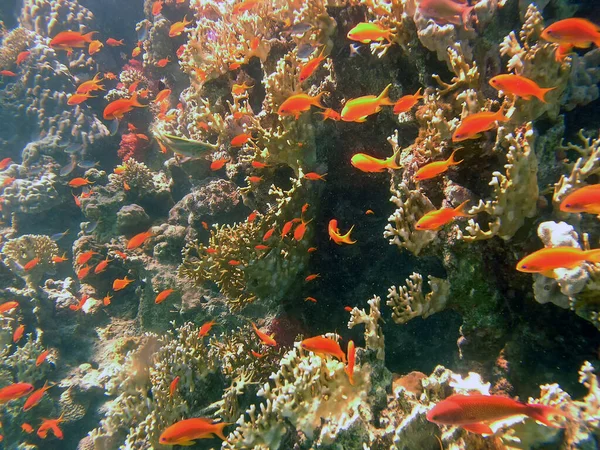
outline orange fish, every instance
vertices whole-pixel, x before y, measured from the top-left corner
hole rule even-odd
[[[77,275],[78,279],[81,280],[88,276],[89,272],[90,272],[91,268],[90,266],[83,266],[78,270]]]
[[[75,178],[71,180],[70,180],[68,184],[71,187],[75,188],[93,184],[93,182],[91,182],[86,178]]]
[[[363,153],[358,153],[352,156],[351,163],[354,167],[364,172],[373,173],[385,172],[388,169],[400,169],[401,167],[395,162],[398,152],[397,152],[387,159],[379,159]]]
[[[440,23],[451,23],[455,25],[463,25],[465,29],[468,29],[474,7],[469,5],[468,2],[449,0],[420,0],[418,4],[418,10],[425,18],[437,20]]]
[[[379,96],[370,95],[348,100],[341,112],[341,120],[348,122],[365,122],[368,116],[378,113],[381,109],[381,107],[386,105],[390,106],[395,104],[387,97],[389,89],[392,85],[389,83]]]
[[[303,300],[308,301],[315,303],[317,303],[317,300],[313,297],[308,296]]]
[[[309,282],[314,280],[319,277],[320,277],[320,274],[310,274],[305,278],[305,282]]]
[[[128,183],[124,180],[123,181],[123,187],[125,191],[129,191],[131,189]]]
[[[346,234],[342,235],[339,230],[337,220],[335,219],[331,219],[328,226],[328,232],[331,240],[332,240],[338,245],[346,244],[350,245],[356,243],[357,241],[351,239],[350,235],[353,230],[354,224]]]
[[[417,171],[413,177],[414,181],[421,181],[433,178],[447,171],[450,166],[457,165],[463,161],[455,161],[454,156],[458,149],[456,149],[447,160],[443,161],[438,161],[430,163],[424,166]]]
[[[32,269],[37,266],[37,265],[40,261],[40,258],[35,257],[24,265],[23,268],[26,271],[28,271]]]
[[[275,232],[275,228],[271,228],[265,233],[263,237],[263,241],[267,241],[273,234]]]
[[[203,324],[200,328],[198,335],[199,337],[203,337],[207,335],[210,331],[212,327],[216,324],[216,321],[212,320]]]
[[[114,80],[116,79],[116,75],[114,73],[110,72],[106,72],[105,71],[104,76],[107,80]]]
[[[13,183],[16,179],[15,177],[7,177],[3,179],[2,186],[7,186]]]
[[[64,254],[61,256],[56,256],[56,255],[52,257],[52,262],[57,263],[68,261],[68,258],[66,257],[66,253],[62,253]]]
[[[222,431],[230,423],[214,423],[212,420],[203,418],[193,418],[179,421],[165,429],[159,438],[159,443],[163,445],[178,445],[189,446],[194,445],[195,439],[202,439],[211,438],[215,435],[223,440],[227,440]]]
[[[23,423],[21,426],[22,430],[26,433],[29,434],[33,433],[34,430],[32,426],[28,423]]]
[[[10,77],[16,77],[17,75],[17,74],[9,70],[1,70],[0,73],[1,76]]]
[[[307,222],[302,221],[296,228],[294,231],[294,240],[299,241],[303,239],[305,233],[307,228],[306,227],[312,220],[312,219]]]
[[[251,176],[247,179],[252,183],[258,183],[262,181],[263,181],[263,177],[255,176]]]
[[[60,422],[64,421],[63,417],[64,413],[57,419],[42,419],[42,423],[38,429],[37,434],[41,439],[46,439],[48,431],[52,431],[55,437],[61,440],[65,437],[62,431],[58,426]]]
[[[324,91],[313,97],[307,94],[302,93],[293,95],[286,99],[281,105],[278,110],[278,114],[281,116],[294,116],[297,120],[302,112],[309,111],[311,106],[314,106],[323,109],[327,109],[320,102],[321,97],[326,93]]]
[[[57,34],[50,42],[50,47],[65,50],[70,51],[74,48],[83,48],[93,40],[93,36],[96,32],[92,32],[85,34],[79,32],[71,31],[64,31]]]
[[[252,321],[251,323],[253,328],[255,332],[263,344],[267,345],[268,346],[277,346],[277,344],[273,337],[274,335],[269,336],[265,333],[260,331]]]
[[[101,41],[97,40],[93,40],[89,45],[88,48],[88,52],[90,56],[95,54],[99,52],[104,45]]]
[[[106,306],[110,305],[111,303],[112,296],[107,293],[103,299],[103,305]]]
[[[345,371],[347,374],[351,385],[354,385],[353,375],[354,371],[356,351],[354,343],[352,340],[349,340],[347,348],[347,358],[348,362]]]
[[[170,384],[169,390],[169,394],[172,398],[173,397],[180,379],[180,376],[176,376]]]
[[[262,1],[263,0],[245,0],[241,2],[234,5],[232,9],[232,14],[235,15],[242,13],[249,10]]]
[[[369,209],[365,211],[365,215],[371,215],[375,214],[373,210]]]
[[[128,259],[127,258],[127,255],[124,253],[118,250],[114,250],[114,253],[124,260]]]
[[[127,250],[131,250],[140,247],[147,240],[153,236],[153,235],[152,231],[148,230],[150,231],[140,233],[134,236],[130,239],[129,240],[126,247]]]
[[[440,402],[427,412],[426,416],[428,421],[439,424],[460,426],[468,431],[479,434],[494,434],[488,424],[517,415],[525,415],[550,427],[559,428],[560,426],[549,421],[549,417],[559,415],[567,418],[566,413],[554,407],[537,404],[525,404],[504,396],[494,395],[470,394],[472,395],[453,395]]]
[[[0,313],[2,313],[9,312],[18,307],[19,307],[19,303],[16,301],[9,301],[4,303],[0,304]]]
[[[169,89],[162,89],[157,95],[154,101],[154,103],[159,103],[166,99],[170,95],[172,91]]]
[[[132,57],[135,58],[141,54],[142,48],[138,44],[132,51]]]
[[[169,37],[176,37],[180,35],[181,35],[185,28],[187,26],[192,23],[192,21],[188,21],[186,16],[184,16],[183,20],[172,24],[169,31]]]
[[[490,79],[489,84],[496,89],[508,94],[528,100],[532,97],[538,98],[541,102],[546,103],[545,95],[557,87],[546,88],[542,88],[531,79],[519,75],[507,74],[502,75],[498,75]]]
[[[309,180],[314,181],[320,180],[321,181],[325,181],[325,179],[324,177],[328,174],[326,173],[322,175],[319,174],[314,172],[309,172],[304,175],[304,178]]]
[[[299,81],[302,82],[309,78],[318,67],[326,58],[324,55],[326,45],[325,47],[324,45],[319,55],[306,63],[302,67],[300,71],[299,77]]]
[[[237,266],[241,265],[241,261],[237,260],[233,260],[233,259],[228,261],[228,264],[232,266]]]
[[[170,62],[170,58],[168,56],[167,58],[163,58],[156,62],[156,66],[162,68],[166,67],[166,65]]]
[[[98,254],[98,253],[92,250],[90,250],[83,253],[79,254],[77,258],[76,257],[76,262],[79,266],[80,265],[87,263],[94,255]]]
[[[101,273],[105,271],[107,266],[110,261],[107,255],[106,259],[97,264],[94,270],[94,273],[97,274]]]
[[[36,367],[40,366],[46,359],[50,352],[50,350],[45,350],[36,358],[36,362],[35,363]]]
[[[260,359],[261,358],[265,356],[265,354],[262,354],[257,352],[253,350],[251,350],[250,353],[255,357]]]
[[[541,37],[550,42],[561,44],[568,44],[577,48],[585,48],[589,47],[593,44],[600,47],[600,27],[593,23],[585,19],[579,18],[571,18],[563,20],[557,21],[543,30]]]
[[[5,169],[13,162],[11,158],[9,157],[5,158],[0,161],[0,170],[4,170]]]
[[[323,121],[330,119],[335,121],[339,121],[342,120],[340,114],[331,108],[327,108],[322,112],[318,112],[318,114],[322,114],[323,116]]]
[[[239,69],[241,66],[241,64],[236,62],[234,62],[229,64],[228,69],[231,71]]]
[[[232,139],[230,143],[231,147],[239,147],[245,144],[252,139],[252,135],[250,134],[243,133],[236,136]]]
[[[177,49],[176,54],[176,55],[179,59],[182,56],[186,48],[186,46],[187,45],[183,44]]]
[[[344,309],[345,311],[350,312],[354,309],[353,308],[349,306],[345,306]]]
[[[346,357],[344,353],[341,349],[338,342],[336,340],[326,337],[319,336],[311,338],[305,339],[299,345],[305,350],[310,351],[319,355],[324,355],[333,356],[345,363],[346,361]]]
[[[78,105],[86,101],[91,98],[95,98],[96,97],[88,93],[84,94],[80,94],[74,93],[76,94],[72,94],[68,97],[67,104],[71,106],[76,105]]]
[[[106,40],[106,44],[113,47],[126,45],[125,44],[123,39],[119,40],[117,40],[113,38],[109,38]]]
[[[31,54],[31,52],[29,51],[22,51],[17,55],[16,62],[17,65],[21,65]]]
[[[159,304],[163,302],[166,298],[174,292],[174,289],[166,289],[159,293],[155,299],[155,304]]]
[[[600,184],[595,185],[587,185],[572,192],[563,199],[560,205],[560,210],[564,212],[573,213],[588,213],[600,215]]]
[[[469,200],[467,200],[454,209],[450,208],[444,208],[428,212],[422,217],[419,220],[415,225],[415,229],[420,230],[437,230],[457,217],[472,217],[468,213],[464,212],[464,209],[469,202]]]
[[[249,223],[253,223],[256,220],[258,212],[257,211],[253,211],[248,215],[247,220]]]
[[[308,209],[310,205],[309,203],[305,203],[302,208],[301,211],[302,214],[306,213],[306,212]]]
[[[134,281],[127,278],[127,276],[123,279],[115,279],[113,282],[113,290],[115,291],[119,291],[127,287],[130,283]]]
[[[163,1],[161,0],[157,0],[159,1],[155,1],[152,5],[152,15],[156,16],[157,15],[162,11],[163,3]]]
[[[131,93],[135,92],[137,89],[141,81],[142,80],[136,80],[138,81],[134,81],[128,88],[128,92]]]
[[[459,142],[470,139],[476,139],[480,137],[482,132],[490,130],[496,126],[496,122],[508,122],[510,119],[504,115],[502,108],[496,112],[485,111],[469,115],[464,118],[452,135],[452,142]]]
[[[538,273],[551,278],[555,277],[554,270],[562,268],[567,269],[572,269],[578,267],[585,262],[596,263],[600,263],[600,249],[584,250],[573,247],[555,247],[553,248],[546,248],[536,251],[520,260],[516,267],[518,271],[529,273]]]
[[[29,396],[25,402],[23,407],[23,411],[27,411],[36,406],[40,402],[44,395],[47,390],[55,385],[48,385],[48,381],[46,381],[43,387],[35,391]]]
[[[86,303],[89,298],[90,297],[86,294],[84,294],[80,300],[76,305],[70,305],[69,308],[70,309],[74,311],[78,311],[82,309]]]
[[[80,197],[78,197],[73,194],[72,195],[73,197],[76,205],[77,207],[81,207],[81,204]]]
[[[353,27],[347,34],[348,39],[364,43],[370,43],[374,41],[379,42],[386,40],[390,43],[393,36],[393,33],[391,29],[387,29],[377,24],[368,22],[362,22]]]
[[[235,95],[241,95],[249,89],[253,87],[253,85],[247,85],[245,82],[241,84],[233,84],[232,89],[232,94]]]
[[[425,98],[421,94],[421,88],[414,94],[412,95],[406,95],[402,97],[394,103],[394,107],[393,110],[394,114],[404,113],[410,110],[417,104],[419,100]]]
[[[212,248],[206,248],[206,252],[209,254],[216,254],[217,252],[217,250]]]
[[[11,384],[0,389],[0,403],[6,403],[13,400],[20,398],[27,395],[33,391],[34,387],[32,384],[19,382],[17,383]]]
[[[206,230],[210,229],[209,228],[208,224],[206,223],[208,222],[202,221],[201,223],[203,228]]]
[[[118,99],[113,101],[106,106],[103,112],[103,117],[107,120],[120,119],[127,113],[131,111],[136,107],[142,108],[146,106],[141,104],[137,101],[137,92],[134,92],[130,99]]]
[[[281,238],[283,241],[283,239],[289,232],[292,228],[295,222],[294,220],[289,220],[291,221],[286,222],[282,228],[281,234]]]
[[[101,74],[96,74],[93,79],[87,81],[82,83],[77,87],[76,92],[78,94],[87,94],[93,91],[98,90],[104,90],[104,86],[99,83],[105,78],[99,78]]]
[[[226,163],[231,159],[227,158],[222,158],[212,162],[210,166],[211,171],[217,171],[223,168]]]
[[[257,250],[261,251],[269,249],[269,247],[265,245],[261,244],[256,244],[254,248]]]
[[[21,324],[15,330],[13,334],[13,342],[16,343],[22,338],[25,330],[25,325]]]

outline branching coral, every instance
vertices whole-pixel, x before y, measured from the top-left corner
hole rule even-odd
[[[531,122],[525,126],[501,138],[503,132],[499,131],[500,146],[508,147],[506,170],[506,175],[496,171],[490,184],[494,189],[494,196],[492,200],[484,201],[480,200],[479,204],[469,210],[469,214],[487,213],[489,219],[485,231],[475,219],[470,219],[466,228],[469,234],[462,236],[464,240],[470,242],[483,239],[489,239],[494,236],[498,236],[505,240],[509,240],[523,224],[525,219],[536,215],[538,195],[537,174],[537,160],[534,150],[535,133]]]
[[[5,243],[1,251],[2,261],[11,271],[25,280],[28,286],[35,289],[43,278],[44,274],[52,269],[54,265],[51,257],[59,255],[59,249],[57,245],[50,237],[42,235],[25,235],[11,240]],[[33,261],[34,262],[28,270],[23,269],[25,266]]]
[[[446,280],[430,276],[428,276],[429,291],[426,295],[423,291],[423,279],[421,275],[417,273],[413,273],[406,281],[406,285],[398,288],[392,286],[389,290],[386,304],[392,308],[392,318],[396,324],[403,324],[418,316],[425,318],[444,309],[447,305],[449,297],[450,283]]]
[[[143,161],[145,157],[145,150],[147,149],[148,145],[147,141],[139,137],[136,133],[131,132],[122,135],[120,145],[117,154],[125,163],[131,159],[138,161]]]
[[[6,69],[11,68],[15,65],[18,54],[27,49],[31,44],[33,37],[33,33],[22,27],[18,27],[9,31],[2,39],[2,44],[0,47],[0,66]]]
[[[368,301],[370,308],[368,315],[365,310],[354,307],[350,313],[351,315],[348,325],[349,330],[350,329],[359,324],[365,324],[365,330],[364,334],[365,340],[365,345],[366,349],[375,351],[377,359],[383,360],[385,356],[385,345],[383,333],[379,324],[381,319],[380,306],[380,297],[375,296]]]

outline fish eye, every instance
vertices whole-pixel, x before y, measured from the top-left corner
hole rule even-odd
[[[527,269],[529,267],[526,265],[521,265],[522,270],[523,269]]]
[[[569,203],[565,204],[564,206],[568,208],[572,207],[573,206]]]

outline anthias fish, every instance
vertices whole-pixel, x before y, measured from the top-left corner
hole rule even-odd
[[[520,415],[524,415],[551,427],[561,427],[548,419],[552,416],[567,416],[561,410],[549,406],[537,404],[524,404],[507,397],[492,395],[475,394],[471,395],[460,395],[456,394],[440,402],[427,412],[426,416],[429,421],[439,424],[460,426],[468,431],[479,434],[493,434],[489,424],[507,418]]]
[[[379,42],[385,40],[391,43],[391,39],[393,38],[393,30],[385,28],[378,24],[369,22],[362,22],[353,27],[347,34],[348,39],[349,39],[363,43]]]
[[[474,7],[469,5],[468,2],[459,0],[418,0],[418,10],[424,17],[433,19],[441,23],[451,23],[457,25],[463,25],[465,29],[468,28]]]
[[[465,212],[466,205],[470,202],[468,199],[455,208],[444,208],[428,212],[424,216],[419,219],[415,225],[415,229],[420,230],[430,230],[435,231],[447,224],[457,217],[471,217],[471,215]]]
[[[170,426],[162,432],[159,438],[160,444],[167,445],[176,445],[189,446],[193,445],[195,440],[200,439],[212,438],[216,435],[223,440],[227,440],[223,433],[223,430],[229,423],[214,423],[212,420],[203,418],[193,418],[180,421]]]
[[[577,267],[585,262],[596,263],[600,263],[600,249],[589,250],[588,251],[573,247],[555,247],[551,248],[546,248],[536,251],[520,260],[516,267],[518,271],[529,273],[540,273],[546,276],[553,278],[555,269],[572,269]]]
[[[325,93],[324,91],[313,97],[304,93],[292,95],[281,104],[278,110],[278,114],[281,116],[294,116],[297,120],[302,112],[309,111],[311,106],[314,106],[323,109],[327,109],[320,102],[321,98]]]
[[[597,25],[583,18],[571,18],[560,20],[545,28],[540,36],[547,41],[563,45],[567,45],[578,48],[587,48],[594,44],[600,47],[600,27]]]
[[[46,381],[43,387],[33,392],[27,399],[24,404],[23,409],[24,411],[28,411],[37,405],[42,399],[44,395],[47,390],[54,386],[54,384],[48,386],[48,381]]]
[[[5,403],[22,397],[27,395],[33,391],[35,386],[31,385],[33,384],[20,382],[11,384],[0,389],[0,403]]]
[[[356,350],[354,342],[350,340],[347,347],[347,365],[345,370],[348,376],[350,384],[354,386],[354,371],[356,355]]]
[[[519,75],[507,74],[496,76],[490,79],[489,84],[496,89],[508,94],[528,100],[534,97],[538,98],[541,102],[546,103],[546,94],[557,87],[542,88],[531,79]]]
[[[341,112],[341,120],[348,122],[365,122],[368,116],[378,113],[381,109],[382,106],[391,106],[395,103],[388,98],[388,92],[392,85],[388,84],[385,89],[381,92],[379,96],[370,95],[348,100]]]
[[[396,163],[397,153],[386,159],[380,159],[363,153],[359,153],[352,156],[351,163],[354,167],[364,172],[375,173],[383,172],[389,169],[393,170],[403,168]]]
[[[354,228],[354,224],[346,234],[341,234],[338,225],[337,219],[331,219],[328,225],[328,231],[330,239],[334,241],[338,245],[346,244],[349,245],[356,243],[357,241],[351,239],[350,235]]]
[[[405,95],[395,102],[393,110],[394,114],[404,113],[412,109],[420,100],[424,98],[421,93],[422,89],[420,87],[417,92],[414,94]]]
[[[452,135],[452,142],[459,142],[470,139],[476,139],[480,137],[482,132],[488,131],[495,127],[497,122],[508,122],[510,119],[506,117],[501,109],[495,113],[489,111],[472,114],[465,117]]]
[[[253,328],[256,334],[259,338],[263,344],[270,346],[277,346],[277,343],[273,337],[273,335],[270,336],[263,332],[259,330],[253,322],[251,322]]]
[[[590,185],[582,187],[570,193],[562,200],[559,208],[561,211],[571,213],[587,213],[600,215],[600,184]]]
[[[346,357],[339,344],[336,340],[330,338],[319,336],[316,337],[305,339],[301,342],[300,346],[304,349],[320,355],[333,356],[345,363],[346,361]]]
[[[433,178],[447,171],[450,166],[461,164],[462,160],[457,162],[454,158],[455,154],[459,149],[454,150],[450,157],[444,161],[438,161],[430,163],[424,166],[417,171],[413,177],[414,181],[421,181]]]
[[[130,99],[121,99],[115,100],[108,104],[105,108],[103,114],[104,119],[109,120],[117,119],[121,119],[127,113],[133,110],[135,107],[139,108],[143,108],[147,105],[139,104],[137,92],[134,92]]]
[[[159,304],[161,303],[174,292],[174,289],[165,289],[156,296],[155,300],[155,304]]]
[[[85,34],[79,32],[71,31],[64,31],[57,34],[50,42],[50,47],[62,49],[71,51],[74,48],[84,48],[88,44],[92,42],[93,36],[97,32],[93,31]]]

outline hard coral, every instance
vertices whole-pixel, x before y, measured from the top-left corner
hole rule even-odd
[[[122,134],[119,148],[117,154],[125,163],[131,159],[142,162],[145,158],[148,145],[148,140],[139,137],[138,133],[131,132],[129,133]]]
[[[54,265],[51,257],[59,255],[59,249],[57,245],[50,237],[43,235],[25,235],[8,241],[4,245],[0,253],[3,263],[13,272],[25,280],[28,286],[35,289],[39,284],[45,273],[52,269]],[[29,270],[25,271],[22,267],[36,259],[39,261]]]

